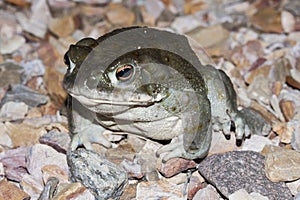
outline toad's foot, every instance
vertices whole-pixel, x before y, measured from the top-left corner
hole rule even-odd
[[[206,156],[208,152],[209,148],[209,145],[207,145],[207,148],[199,149],[197,151],[193,152],[188,152],[184,149],[183,140],[183,135],[177,136],[179,137],[174,138],[170,144],[164,146],[157,150],[156,155],[158,157],[162,156],[162,162],[165,162],[173,158],[177,158],[179,157],[187,159],[193,159],[202,158]]]
[[[104,135],[103,137],[103,133],[105,129],[100,126],[95,124],[92,124],[87,127],[79,131],[77,132],[79,133],[74,133],[73,136],[71,144],[71,150],[76,150],[78,146],[79,146],[83,145],[86,149],[90,150],[94,150],[93,149],[92,143],[96,143],[108,148],[111,147],[111,142],[106,139]]]

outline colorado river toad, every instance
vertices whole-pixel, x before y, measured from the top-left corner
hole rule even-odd
[[[95,40],[90,38],[83,39],[71,46],[65,55],[65,62],[69,67],[64,79],[64,87],[69,94],[69,112],[70,130],[73,135],[71,149],[75,149],[81,144],[88,149],[92,149],[91,143],[98,143],[110,148],[111,144],[102,134],[106,129],[134,134],[156,140],[170,140],[174,138],[178,138],[177,142],[171,143],[158,150],[157,154],[169,152],[162,157],[165,161],[175,157],[181,157],[189,159],[201,158],[207,155],[210,145],[213,130],[221,130],[226,134],[230,134],[231,126],[235,127],[237,139],[242,139],[245,134],[249,134],[249,130],[237,111],[236,95],[231,82],[226,74],[210,65],[203,64],[192,49],[188,40],[185,36],[180,35],[166,31],[143,27],[131,27],[113,31]]]

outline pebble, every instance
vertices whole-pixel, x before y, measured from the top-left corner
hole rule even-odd
[[[55,18],[50,20],[49,27],[50,31],[54,33],[56,36],[61,37],[66,37],[70,35],[74,32],[75,28],[76,28],[75,23],[73,16],[66,16],[62,18]]]
[[[28,174],[25,174],[22,178],[21,183],[20,181],[20,186],[25,192],[29,194],[32,199],[38,199],[39,196],[43,189],[43,183],[36,179],[32,176]]]
[[[236,191],[240,189],[244,189],[248,192],[255,192],[267,197],[271,200],[286,199],[291,199],[292,195],[291,193],[285,184],[281,182],[277,183],[272,182],[266,177],[264,169],[264,157],[257,152],[249,151],[234,151],[223,154],[217,154],[207,157],[200,163],[198,168],[201,175],[206,178],[206,180],[216,186],[217,190],[219,191],[227,198]]]
[[[13,86],[11,90],[8,91],[3,99],[0,104],[0,106],[7,102],[13,101],[16,102],[22,102],[31,107],[37,107],[47,103],[49,101],[49,97],[47,95],[41,94],[23,85],[18,84],[18,85]]]
[[[80,183],[72,183],[64,186],[63,185],[61,189],[60,187],[60,191],[56,194],[55,194],[51,200],[59,200],[63,199],[74,200],[86,200],[84,199],[92,200],[96,199],[90,191]]]
[[[68,173],[62,169],[57,165],[46,165],[42,167],[43,178],[43,182],[45,183],[49,182],[48,181],[51,177],[55,177],[59,182],[60,183],[68,183]]]
[[[205,188],[201,189],[197,192],[193,198],[193,200],[220,200],[221,198],[217,191],[216,190],[212,185],[207,185]]]
[[[14,183],[6,181],[7,180],[3,180],[1,181],[0,182],[0,200],[5,200],[9,199],[14,200],[21,200],[30,199],[30,196],[14,184]]]
[[[299,180],[288,182],[286,183],[288,187],[292,193],[294,195],[295,195],[299,192],[300,186],[300,179],[297,179]]]
[[[4,181],[5,175],[5,171],[3,170],[5,170],[2,162],[0,162],[0,183],[3,179]]]
[[[75,151],[68,152],[67,157],[70,173],[70,177],[73,182],[81,182],[85,187],[89,189],[96,199],[105,199],[109,198],[118,199],[121,195],[125,186],[127,183],[127,175],[125,171],[121,168],[106,159],[98,154],[94,152],[83,149],[79,149]]]
[[[254,27],[264,32],[278,33],[282,33],[283,31],[281,24],[281,19],[280,12],[274,8],[268,7],[269,8],[259,9],[256,14],[251,17],[251,21]]]
[[[68,167],[66,157],[66,155],[58,152],[52,148],[46,145],[42,144],[36,144],[30,148],[28,152],[26,157],[27,161],[27,169],[30,175],[36,180],[41,183],[43,182],[43,175],[42,171],[43,167],[50,165],[56,165],[60,167],[65,173],[66,174],[68,174]]]
[[[11,148],[13,147],[12,141],[9,135],[9,133],[5,125],[3,124],[5,123],[0,122],[0,136],[1,140],[0,141],[0,145]]]
[[[9,101],[5,103],[4,104],[1,108],[0,113],[0,118],[3,120],[13,120],[24,119],[26,114],[27,114],[28,110],[28,105],[27,105],[23,102],[17,102]]]
[[[4,88],[9,86],[9,85],[13,86],[21,83],[21,76],[24,71],[23,67],[20,66],[11,62],[5,62],[0,64],[0,87]]]
[[[268,145],[264,148],[263,153],[264,156],[265,154],[265,166],[266,174],[269,179],[274,182],[285,181],[292,181],[296,180],[300,178],[300,153],[296,151],[282,148],[280,147]]]
[[[174,158],[169,160],[165,163],[161,162],[161,159],[157,164],[157,168],[160,173],[165,177],[171,177],[183,171],[185,171],[192,168],[195,168],[197,164],[193,160],[189,160],[181,158]]]
[[[142,182],[138,183],[137,188],[136,199],[141,200],[155,199],[174,200],[180,200],[184,199],[183,192],[183,184],[180,185],[172,184],[168,182],[158,180],[160,181],[156,181]]]
[[[45,74],[45,67],[42,61],[43,60],[37,59],[35,60],[34,60],[22,63],[21,64],[24,69],[24,73],[22,77],[22,81],[25,83],[26,83],[31,79],[36,76],[41,76]]]
[[[53,148],[58,152],[66,154],[67,150],[68,151],[71,140],[69,135],[67,134],[69,133],[60,132],[54,129],[45,134],[39,138],[39,142],[42,144],[45,144],[52,147]]]
[[[144,5],[146,9],[147,12],[149,13],[156,19],[160,16],[165,9],[165,7],[164,3],[160,0],[145,0],[145,5]]]
[[[1,43],[0,49],[0,53],[3,54],[10,54],[14,52],[20,48],[25,44],[25,38],[21,36],[17,35],[15,35],[10,38],[6,38],[2,36],[0,39],[0,45]]]
[[[235,150],[237,150],[235,134],[233,133],[232,132],[229,139],[225,137],[223,133],[219,132],[213,132],[212,135],[212,139],[211,144],[208,155],[219,154],[219,153],[223,153]]]
[[[290,121],[289,123],[293,128],[292,138],[291,142],[292,146],[296,151],[300,152],[300,124],[299,126],[300,122],[300,119],[298,119],[296,120]]]
[[[28,148],[26,147],[20,147],[18,148],[4,151],[0,153],[0,161],[3,165],[5,169],[5,174],[6,178],[13,181],[20,182],[25,174],[27,174],[26,167],[26,159],[25,159]]]
[[[140,179],[144,177],[144,173],[142,172],[141,165],[135,162],[132,162],[126,159],[124,159],[120,164],[121,167],[127,172],[128,178],[133,178]]]
[[[254,151],[260,153],[266,145],[271,145],[273,144],[271,140],[266,137],[258,135],[251,135],[251,138],[246,140],[245,141],[242,146],[242,150],[245,151]]]
[[[116,25],[129,26],[133,24],[135,19],[134,13],[132,12],[128,9],[120,4],[111,4],[109,7],[107,12],[106,15],[108,19],[112,24]]]
[[[295,18],[290,12],[286,11],[282,11],[281,14],[281,19],[282,27],[284,31],[284,32],[289,33],[294,31],[296,20],[295,22]]]

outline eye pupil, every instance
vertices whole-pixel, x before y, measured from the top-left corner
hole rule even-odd
[[[131,78],[131,77],[133,73],[133,66],[129,65],[124,65],[117,69],[116,74],[117,79],[120,80],[125,81]]]

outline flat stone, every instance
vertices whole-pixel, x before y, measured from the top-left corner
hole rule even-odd
[[[18,102],[23,102],[27,105],[31,107],[35,107],[46,104],[49,100],[49,97],[46,95],[41,94],[23,85],[18,85],[20,84],[13,86],[11,90],[8,91],[3,99],[0,104],[0,106],[7,102],[11,101]]]
[[[5,175],[7,179],[12,180],[18,182],[20,182],[25,174],[27,174],[26,167],[26,159],[25,159],[28,148],[26,147],[21,147],[19,148],[8,150],[5,151],[0,153],[0,161],[3,165],[5,169]]]
[[[21,63],[22,67],[24,68],[24,72],[22,77],[22,81],[25,83],[26,83],[31,79],[34,77],[39,76],[43,76],[45,73],[45,67],[42,61],[42,60],[37,59],[30,61]]]
[[[68,183],[68,173],[65,173],[67,172],[63,170],[57,165],[46,165],[42,167],[43,179],[44,183],[45,183],[52,177],[56,177],[60,184],[61,183]]]
[[[293,128],[292,139],[291,143],[293,148],[297,151],[300,152],[300,120],[298,119],[299,120],[294,120],[289,122]]]
[[[66,199],[75,200],[77,199],[82,200],[86,199],[90,200],[94,200],[95,198],[92,193],[88,190],[80,183],[70,183],[72,184],[68,184],[61,189],[60,190],[58,193],[53,196],[52,200],[57,200]]]
[[[189,32],[193,30],[201,25],[197,19],[193,16],[192,15],[188,15],[186,16],[182,16],[175,18],[175,19],[171,25],[172,28],[177,32],[182,34],[185,33]]]
[[[266,145],[271,145],[273,144],[271,140],[266,137],[258,135],[251,135],[251,138],[244,141],[243,145],[242,146],[242,150],[245,151],[254,151],[260,153]]]
[[[281,21],[284,32],[289,33],[294,31],[296,22],[295,18],[290,12],[286,11],[282,11],[281,14]]]
[[[106,15],[108,19],[112,24],[116,25],[129,26],[133,24],[135,19],[134,13],[132,12],[128,9],[120,4],[111,4],[109,7],[108,12],[107,10]]]
[[[259,9],[256,14],[251,17],[251,21],[253,26],[262,31],[267,32],[282,33],[283,31],[281,24],[281,17],[280,12],[274,9],[275,8],[267,7],[269,8]]]
[[[236,140],[234,132],[233,134],[232,132],[229,139],[225,137],[223,133],[219,132],[213,132],[212,135],[212,139],[211,144],[208,155],[223,153],[235,150],[239,149],[238,148],[236,145]]]
[[[52,148],[46,145],[41,144],[37,144],[33,146],[32,146],[29,150],[26,157],[27,159],[27,169],[28,171],[34,178],[35,179],[41,183],[43,182],[43,176],[42,171],[43,167],[47,166],[48,165],[56,165],[60,167],[65,173],[66,174],[68,174],[68,166],[67,164],[66,155],[58,152]]]
[[[119,167],[98,154],[94,152],[83,149],[79,149],[75,151],[68,152],[67,157],[70,173],[70,177],[73,182],[81,182],[85,187],[89,189],[96,199],[105,199],[109,198],[118,199],[121,195],[125,186],[127,183],[127,175],[125,171]]]
[[[28,174],[25,174],[22,178],[22,182],[21,180],[20,185],[25,192],[29,194],[32,199],[37,199],[42,191],[43,189],[43,183],[42,183],[38,180],[37,180],[32,176]]]
[[[59,152],[66,154],[67,150],[68,151],[71,140],[70,135],[69,137],[68,133],[60,132],[54,129],[45,134],[41,137],[40,136],[39,141],[41,144],[45,144],[52,147]]]
[[[52,19],[50,20],[49,27],[50,31],[51,31],[57,36],[61,37],[65,37],[71,35],[75,30],[75,22],[73,18],[73,16],[64,16],[66,17]]]
[[[207,185],[206,187],[198,191],[193,198],[193,200],[202,200],[206,199],[213,200],[220,200],[220,196],[216,190],[212,185]]]
[[[141,179],[144,175],[143,171],[142,173],[141,165],[135,162],[132,162],[128,160],[124,159],[120,164],[120,165],[127,173],[129,178],[132,178]]]
[[[269,179],[274,182],[285,181],[291,181],[296,180],[300,178],[300,153],[296,151],[274,146],[269,145],[264,148],[263,152],[266,158],[265,159],[265,166],[266,174]]]
[[[36,128],[32,126],[25,124],[15,124],[7,122],[5,124],[9,133],[9,135],[12,141],[14,147],[25,146],[30,146],[38,143],[39,139],[42,135],[46,133],[46,130],[42,127]]]
[[[12,199],[10,200],[16,199],[21,200],[30,199],[30,196],[22,190],[19,188],[14,184],[5,180],[1,180],[3,181],[0,181],[0,200],[5,200]]]
[[[146,0],[145,3],[145,5],[146,11],[156,19],[158,18],[165,9],[165,6],[162,1],[158,0]]]
[[[269,180],[266,176],[264,170],[264,157],[257,152],[249,151],[234,151],[223,154],[216,154],[205,158],[199,165],[199,171],[204,178],[209,182],[216,186],[216,187],[224,196],[228,198],[230,194],[232,194],[240,189],[245,189],[248,193],[255,192],[267,197],[271,200],[272,199],[291,199],[292,195],[287,187],[284,183],[274,183]]]
[[[0,145],[7,147],[8,147],[12,148],[13,146],[12,141],[8,133],[8,131],[5,125],[1,122],[0,123],[0,136],[1,140],[0,141]]]
[[[166,177],[171,177],[183,171],[185,171],[192,168],[195,168],[197,164],[193,160],[189,160],[181,158],[175,158],[168,160],[166,163],[162,163],[161,160],[157,164],[157,168],[162,175]]]
[[[18,102],[8,101],[1,107],[0,114],[0,118],[4,119],[5,120],[13,120],[24,119],[26,114],[27,114],[28,110],[28,105],[22,102]]]
[[[181,200],[184,198],[183,193],[183,184],[179,185],[168,183],[170,182],[162,181],[151,181],[149,182],[142,182],[138,183],[137,188],[136,200],[137,199],[141,200],[154,199],[174,200]]]
[[[15,35],[10,38],[6,38],[2,37],[0,40],[1,45],[0,48],[0,53],[3,54],[10,54],[14,52],[24,45],[25,43],[25,38],[23,36]]]
[[[11,62],[5,62],[1,64],[0,65],[0,87],[8,87],[10,84],[11,86],[21,83],[21,76],[24,71],[24,68],[18,65]]]

